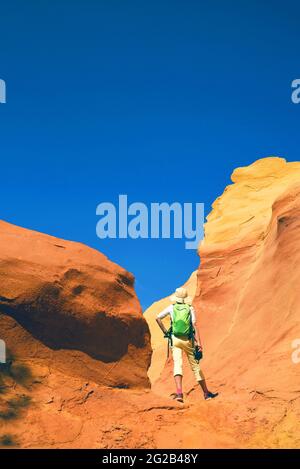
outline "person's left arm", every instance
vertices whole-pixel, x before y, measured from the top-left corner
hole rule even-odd
[[[198,322],[197,319],[197,314],[194,308],[192,306],[191,309],[192,322],[195,332],[195,345],[198,345],[201,350],[203,349],[200,335]]]

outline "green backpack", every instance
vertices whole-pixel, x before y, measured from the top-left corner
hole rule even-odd
[[[177,303],[173,305],[172,330],[173,334],[178,337],[183,336],[187,336],[191,338],[193,333],[193,329],[191,321],[191,316],[190,305],[186,304]]]

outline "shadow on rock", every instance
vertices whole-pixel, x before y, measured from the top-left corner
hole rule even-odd
[[[0,423],[21,418],[23,411],[31,404],[31,397],[23,392],[18,392],[15,388],[27,389],[32,383],[32,375],[28,366],[18,363],[15,356],[8,349],[7,354],[7,360],[5,364],[0,364]],[[0,446],[5,447],[10,447],[18,445],[14,436],[10,434],[0,435]]]

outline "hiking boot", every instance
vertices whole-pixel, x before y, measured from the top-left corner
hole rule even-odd
[[[175,400],[182,403],[184,402],[183,399],[183,394],[176,394]]]
[[[214,398],[218,396],[218,393],[216,393],[208,392],[204,394],[204,398],[205,400],[209,400]]]

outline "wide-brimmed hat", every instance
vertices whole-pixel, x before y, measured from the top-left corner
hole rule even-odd
[[[181,287],[176,289],[174,294],[170,297],[171,302],[174,303],[182,303],[191,304],[192,302],[191,296],[190,298],[186,289],[187,288]]]

